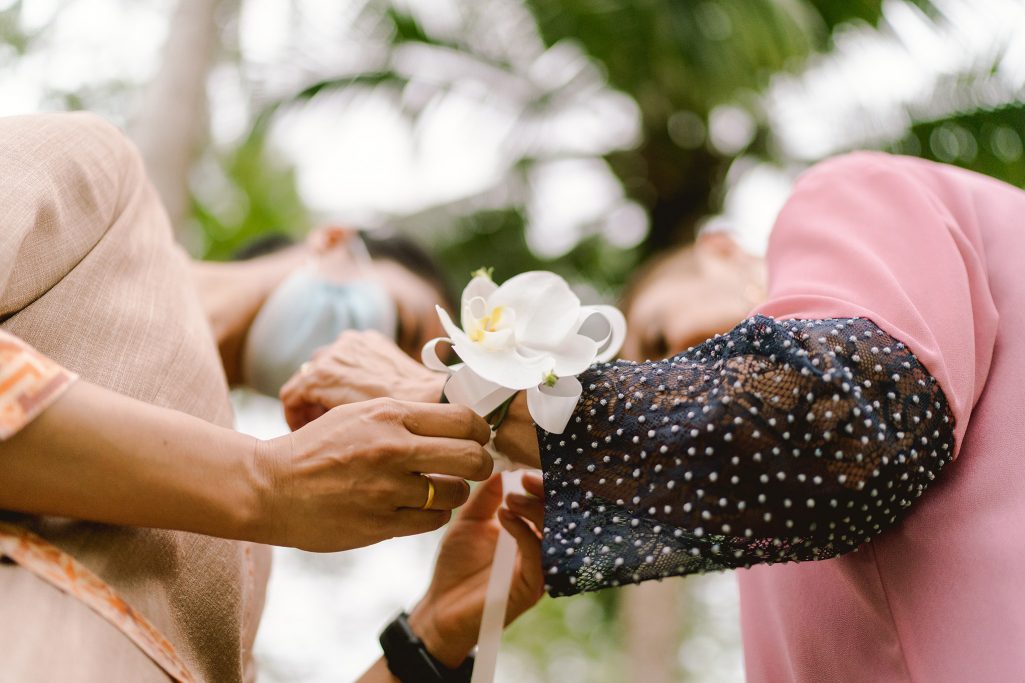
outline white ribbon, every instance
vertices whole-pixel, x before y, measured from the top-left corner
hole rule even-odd
[[[515,540],[506,529],[502,526],[497,542],[486,592],[481,624],[478,639],[478,646],[471,683],[493,683],[498,653],[504,628],[509,594],[515,566],[517,550]],[[522,473],[518,471],[502,471],[503,497],[512,492],[523,493]]]

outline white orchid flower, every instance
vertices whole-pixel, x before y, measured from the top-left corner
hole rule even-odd
[[[476,274],[461,295],[461,325],[457,326],[440,305],[437,310],[448,337],[432,340],[423,349],[423,362],[433,369],[451,373],[452,377],[445,388],[450,401],[471,406],[478,414],[487,415],[520,390],[527,390],[528,409],[535,422],[547,431],[562,433],[581,395],[581,387],[576,377],[593,363],[609,360],[617,353],[625,338],[626,324],[623,315],[613,306],[583,306],[564,279],[551,272],[535,271],[518,275],[498,286],[486,273]],[[462,364],[448,367],[437,357],[437,345],[442,342],[451,343]]]

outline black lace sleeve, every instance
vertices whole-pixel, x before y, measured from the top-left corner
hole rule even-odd
[[[863,318],[784,322],[757,315],[730,331],[667,361],[639,363],[619,362],[595,366],[581,376],[584,394],[563,435],[538,431],[546,492],[544,555],[550,594],[562,595],[676,575],[768,563],[825,559],[850,551],[893,525],[952,457],[954,419],[941,389],[906,346]]]

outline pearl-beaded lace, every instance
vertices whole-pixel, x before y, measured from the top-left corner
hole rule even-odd
[[[731,330],[669,360],[641,363],[619,362],[596,365],[580,376],[585,392],[563,435],[538,431],[546,493],[544,557],[549,593],[557,596],[676,575],[769,563],[826,559],[851,551],[894,525],[953,456],[954,421],[942,389],[906,346],[865,318],[783,321],[756,315]]]

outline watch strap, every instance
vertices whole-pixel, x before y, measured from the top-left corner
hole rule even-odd
[[[469,683],[473,669],[474,659],[473,655],[468,656],[457,669],[449,669],[431,654],[420,639],[409,626],[407,613],[402,612],[381,632],[379,640],[390,672],[403,683]]]

